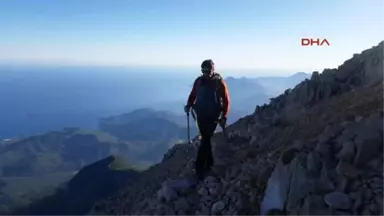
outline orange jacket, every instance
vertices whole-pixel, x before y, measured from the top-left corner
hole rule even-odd
[[[227,86],[224,80],[222,78],[220,83],[221,85],[222,86],[218,89],[221,89],[220,95],[222,99],[223,103],[223,115],[226,119],[227,118],[229,111],[230,106],[230,102],[228,90]],[[199,84],[199,78],[197,78],[194,82],[193,87],[189,95],[187,103],[187,107],[192,107],[193,103],[194,104],[196,97],[196,89]]]

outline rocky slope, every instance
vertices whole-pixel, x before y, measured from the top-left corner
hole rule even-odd
[[[222,133],[217,133],[213,139],[214,144],[215,164],[212,174],[194,189],[173,187],[173,180],[192,175],[197,143],[190,145],[176,145],[165,155],[163,161],[142,173],[139,179],[113,196],[98,203],[89,214],[144,214],[148,215],[199,214],[209,215],[270,214],[334,214],[338,215],[355,214],[383,214],[383,48],[383,41],[379,45],[355,55],[336,69],[326,69],[322,73],[314,72],[311,78],[300,83],[296,87],[273,99],[268,105],[258,106],[253,114],[240,119],[228,127],[228,137],[224,137]]]

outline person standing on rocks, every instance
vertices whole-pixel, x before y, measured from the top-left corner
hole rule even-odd
[[[191,107],[196,114],[198,127],[201,135],[201,140],[196,160],[195,166],[197,178],[200,180],[204,179],[205,175],[210,169],[214,163],[212,152],[211,139],[218,123],[223,128],[225,127],[230,105],[228,90],[225,82],[219,74],[215,72],[214,64],[212,60],[208,59],[201,64],[202,75],[195,80],[191,91],[188,98],[187,104],[184,108],[186,113],[190,113]]]

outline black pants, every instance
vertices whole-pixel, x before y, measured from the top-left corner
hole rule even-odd
[[[201,136],[200,146],[199,147],[196,161],[195,165],[196,173],[199,179],[203,179],[205,172],[209,170],[214,163],[212,152],[211,139],[216,128],[217,124],[217,119],[207,118],[203,118],[199,117],[198,116],[197,121]]]

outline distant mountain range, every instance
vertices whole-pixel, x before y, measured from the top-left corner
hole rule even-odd
[[[170,147],[187,139],[187,124],[185,116],[179,116],[167,111],[156,111],[152,109],[139,109],[128,113],[100,119],[100,131],[89,131],[76,128],[65,128],[61,131],[55,131],[44,134],[21,139],[3,141],[0,146],[0,183],[0,202],[8,207],[0,206],[0,211],[19,205],[25,205],[41,196],[49,194],[62,183],[68,180],[75,173],[87,166],[111,155],[117,155],[123,160],[127,160],[129,164],[128,168],[137,170],[145,168],[152,164],[161,160]],[[69,199],[67,193],[60,192],[49,199]],[[197,130],[191,118],[191,137],[197,136]],[[46,184],[40,184],[39,179],[46,181]],[[42,207],[32,207],[40,209]],[[69,207],[69,209],[78,208]],[[30,190],[31,186],[34,190]]]
[[[48,105],[44,98],[45,91],[39,91],[40,96],[40,106],[44,108],[39,114],[33,114],[34,109],[38,110],[39,104],[32,104],[24,110],[32,111],[26,117],[16,110],[22,111],[23,97],[19,98],[17,93],[12,100],[8,94],[6,100],[7,104],[0,114],[0,120],[8,123],[3,125],[6,133],[18,130],[18,125],[22,125],[21,130],[30,132],[37,128],[46,128],[50,132],[39,135],[12,138],[0,140],[0,204],[0,212],[4,212],[18,205],[24,206],[42,196],[53,193],[55,189],[69,180],[79,171],[91,164],[104,159],[111,155],[117,155],[123,159],[128,161],[130,170],[142,169],[161,160],[170,147],[187,139],[187,121],[186,116],[183,112],[183,106],[190,90],[188,86],[184,94],[185,99],[174,102],[156,102],[148,108],[133,109],[127,112],[117,111],[118,115],[105,115],[111,112],[90,113],[89,120],[93,119],[97,123],[94,130],[81,129],[77,127],[65,127],[61,130],[44,126],[40,127],[47,122],[55,122],[56,127],[60,125],[61,117],[69,123],[71,118],[77,117],[76,121],[80,122],[84,120],[82,115],[78,112],[72,115],[70,109],[64,116],[62,109],[59,115],[55,115],[55,108],[49,111],[53,104]],[[269,77],[253,79],[227,77],[226,82],[231,96],[231,108],[228,123],[232,123],[244,115],[252,113],[257,105],[267,103],[272,93],[272,86],[276,92],[285,85],[292,87],[306,77],[308,74],[300,73],[287,78],[275,77]],[[75,200],[72,196],[75,186],[69,189],[61,190],[45,200],[50,205],[43,208],[37,204],[31,208],[36,212],[53,211],[50,206],[58,205],[57,200]],[[76,206],[75,202],[68,202],[68,209],[77,214],[83,211],[83,207]],[[190,121],[191,139],[199,133],[195,123],[191,117]],[[95,182],[95,187],[103,187],[104,182],[116,181],[112,179],[100,180],[102,182]],[[20,106],[14,110],[10,109],[13,100],[18,102]],[[68,96],[65,103],[73,103]],[[16,120],[12,121],[12,115],[16,115]],[[12,89],[7,88],[8,93],[12,93]],[[279,82],[279,85],[273,86],[274,82]],[[89,195],[95,198],[100,195]],[[22,81],[18,79],[14,82],[18,83]],[[50,94],[54,95],[54,87]],[[87,191],[80,193],[89,194]],[[82,112],[86,110],[82,108]]]
[[[0,67],[0,97],[1,101],[0,122],[5,122],[0,127],[0,139],[23,137],[44,133],[53,130],[59,130],[64,127],[79,127],[85,129],[97,129],[99,118],[128,112],[145,107],[160,110],[170,111],[181,115],[194,78],[198,76],[199,71],[195,75],[181,72],[173,73],[168,73],[161,70],[125,70],[113,68],[78,67],[24,68]],[[233,103],[230,119],[235,120],[240,116],[252,112],[257,104],[267,102],[270,97],[276,96],[288,87],[292,87],[308,75],[300,73],[290,77],[242,78],[227,78],[228,85]]]
[[[271,97],[274,97],[284,92],[286,89],[293,88],[302,81],[303,81],[310,78],[311,74],[303,72],[299,72],[287,77],[279,77],[275,76],[267,77],[263,77],[255,78],[258,82],[264,89],[266,94]]]
[[[129,113],[109,117],[100,119],[99,124],[99,129],[104,132],[116,137],[122,141],[131,143],[129,146],[131,152],[130,157],[140,161],[150,161],[151,163],[160,161],[164,153],[173,145],[187,140],[187,122],[186,115],[177,115],[168,111],[157,111],[153,109],[148,108],[135,110]],[[191,117],[190,119],[190,136],[192,138],[198,134],[196,125]]]
[[[154,142],[161,141],[169,141],[170,138],[179,139],[186,139],[187,131],[187,121],[186,116],[177,115],[169,111],[159,111],[149,108],[145,108],[141,109],[138,109],[128,113],[101,119],[99,122],[99,126],[100,130],[115,136],[123,140],[136,141],[150,141]],[[192,133],[196,134],[196,128],[191,126]],[[153,134],[148,137],[148,133]]]
[[[299,72],[291,76],[283,77],[276,76],[253,78],[248,78],[244,77],[240,78],[229,77],[225,78],[229,93],[231,102],[231,105],[228,122],[232,123],[241,117],[252,113],[257,105],[261,105],[269,102],[269,99],[283,93],[286,89],[294,87],[302,81],[310,77],[309,73]],[[182,107],[186,102],[190,89],[188,91],[184,99],[176,101],[155,104],[157,109],[168,110],[182,115]],[[192,88],[192,84],[188,87]]]
[[[118,142],[116,138],[99,132],[83,131],[79,130],[50,132],[43,135],[34,136],[14,142],[14,143],[6,145],[0,149],[0,176],[8,177],[29,176],[34,176],[60,172],[71,172],[76,171],[86,165],[94,162],[116,152],[122,153],[123,155],[127,153],[128,149],[126,144],[122,142]]]
[[[6,177],[33,176],[49,174],[59,172],[74,172],[86,165],[101,159],[111,154],[118,154],[129,159],[129,161],[135,164],[139,164],[144,161],[150,164],[161,160],[164,153],[173,145],[187,140],[187,122],[185,116],[178,116],[167,111],[156,111],[152,109],[140,109],[129,113],[100,119],[100,131],[89,131],[76,128],[66,128],[61,131],[50,132],[42,135],[33,136],[23,139],[5,142],[0,147],[0,176]],[[191,138],[197,135],[197,129],[191,117],[190,124]]]
[[[68,180],[75,173],[85,166],[117,153],[125,158],[129,157],[130,151],[128,144],[118,141],[117,138],[95,131],[84,131],[73,128],[68,128],[66,130],[48,133],[23,139],[0,146],[0,183],[0,212],[18,205],[24,205],[41,196],[49,194],[62,183]]]

